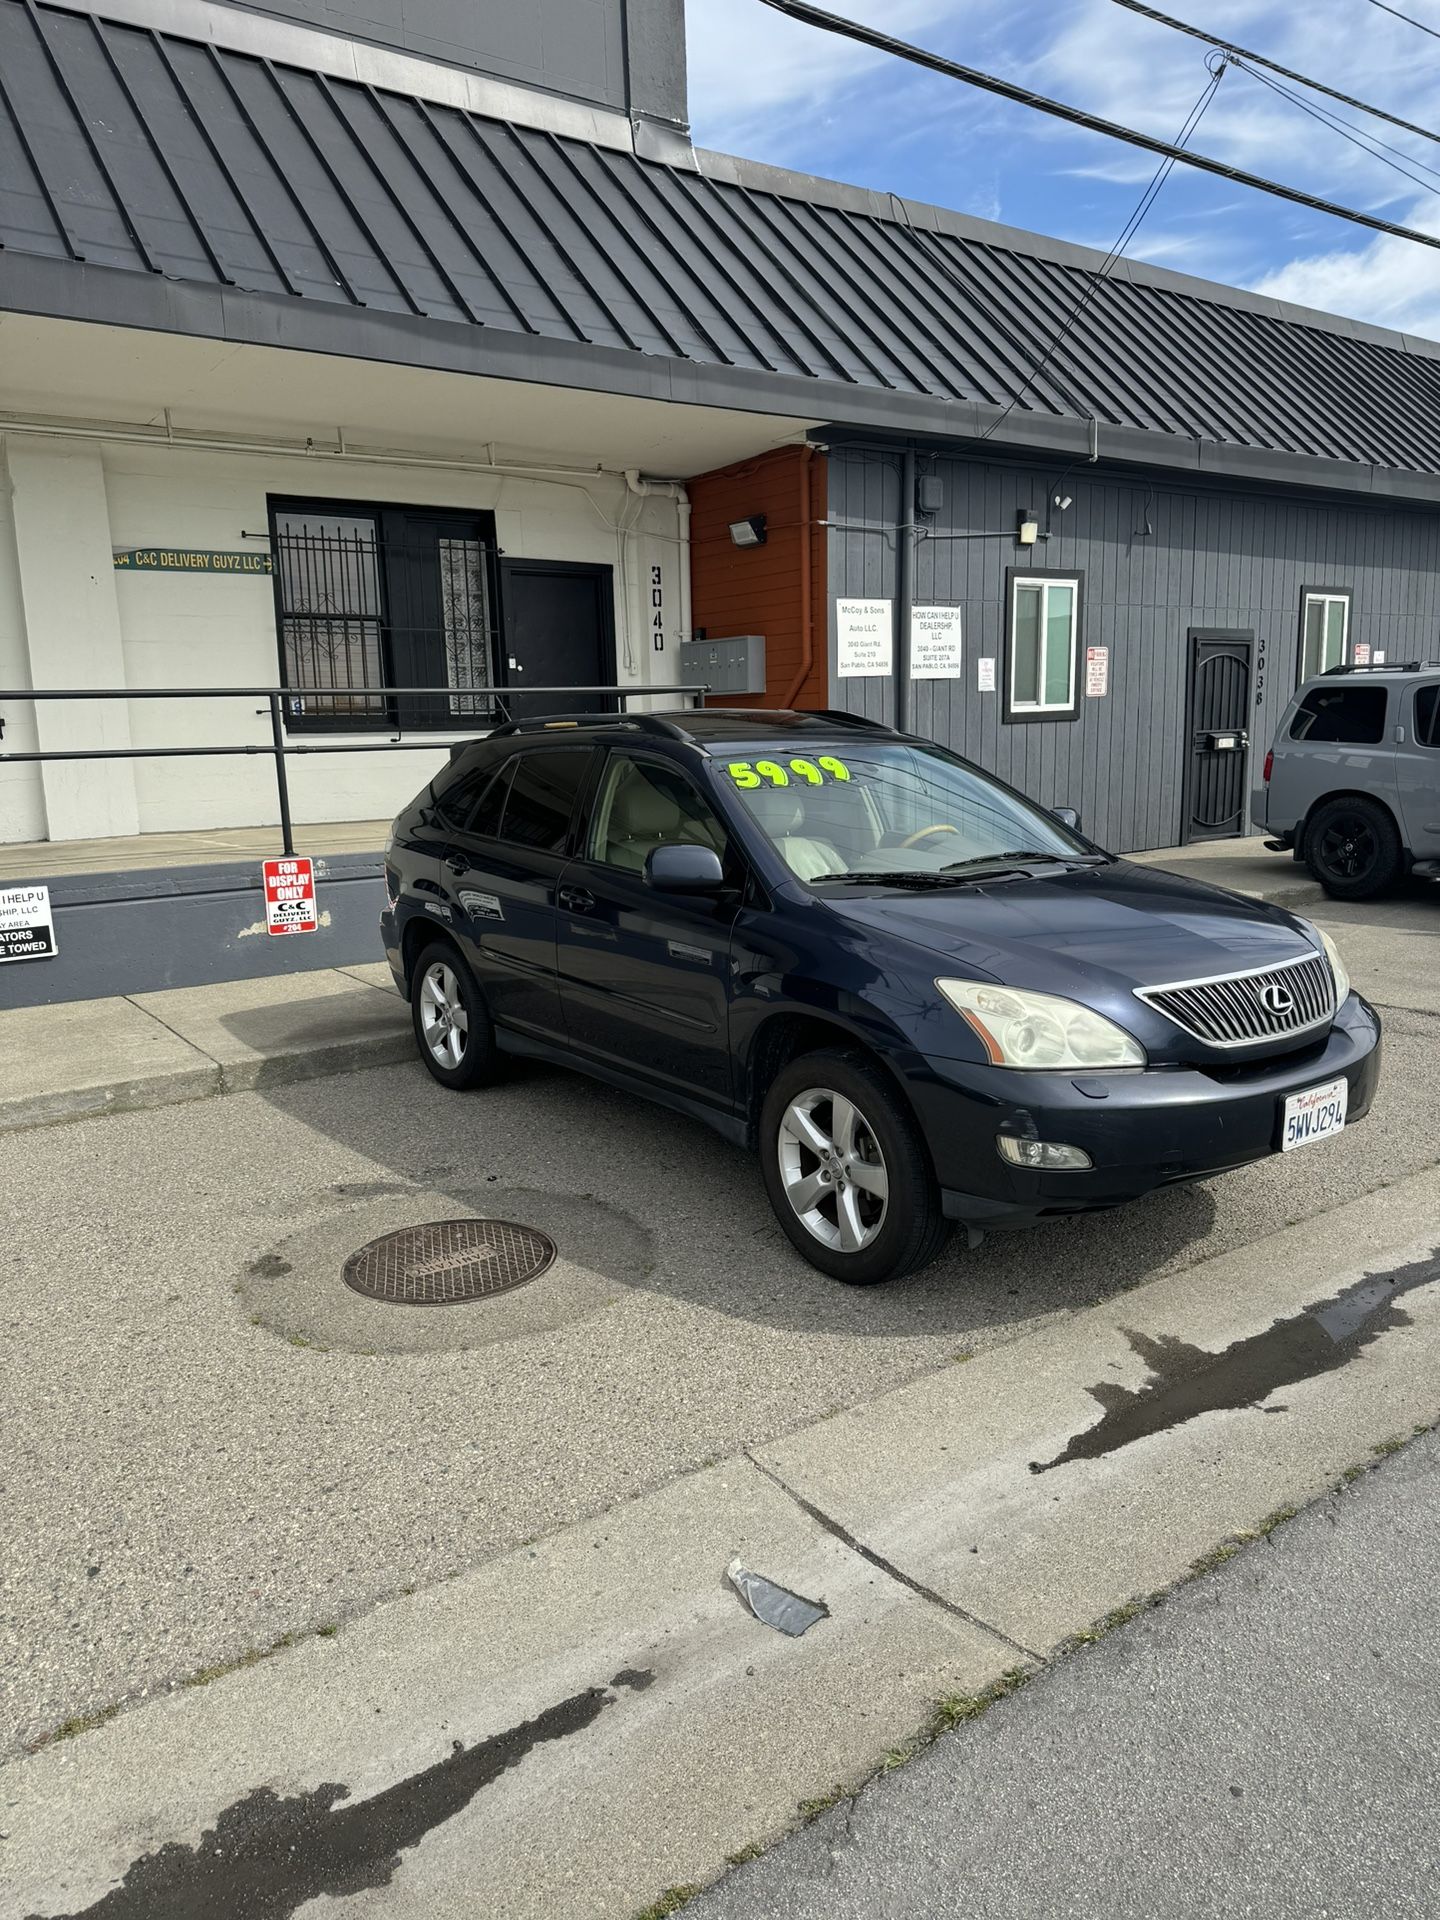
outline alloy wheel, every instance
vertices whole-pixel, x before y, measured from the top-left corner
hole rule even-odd
[[[464,1057],[469,1035],[469,1015],[463,1001],[458,976],[452,967],[443,962],[436,962],[427,969],[421,985],[420,1014],[424,1041],[435,1061],[444,1068],[452,1071],[459,1067]]]
[[[1336,877],[1351,880],[1359,878],[1368,871],[1378,855],[1378,841],[1373,826],[1362,816],[1341,814],[1330,824],[1322,835],[1318,851],[1320,864]]]
[[[876,1134],[860,1109],[844,1095],[832,1089],[817,1087],[800,1092],[784,1110],[775,1145],[785,1194],[800,1223],[822,1245],[844,1254],[858,1253],[873,1242],[884,1226],[889,1204],[889,1176]]]

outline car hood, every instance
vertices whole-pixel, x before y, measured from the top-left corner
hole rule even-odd
[[[925,947],[960,977],[991,979],[1062,995],[1086,986],[1092,1005],[1116,992],[1257,969],[1310,955],[1316,948],[1296,917],[1272,905],[1199,882],[1120,860],[1102,867],[1042,870],[1033,876],[920,892],[889,889],[859,896],[833,891],[826,902],[845,921]]]

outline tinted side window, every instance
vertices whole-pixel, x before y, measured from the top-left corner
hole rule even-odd
[[[499,834],[504,807],[517,759],[515,755],[502,763],[482,792],[469,820],[469,830],[472,834],[496,838]]]
[[[590,748],[537,750],[518,755],[499,831],[503,840],[545,851],[559,851],[563,847],[577,795],[591,760]]]
[[[1417,689],[1415,700],[1415,739],[1418,744],[1440,749],[1440,682]]]
[[[1335,685],[1313,687],[1303,698],[1291,722],[1291,738],[1319,743],[1376,744],[1384,739],[1387,696],[1384,686]]]
[[[493,777],[495,764],[491,761],[464,771],[448,785],[438,790],[434,804],[434,812],[441,823],[454,830],[463,830],[467,825],[477,800]]]

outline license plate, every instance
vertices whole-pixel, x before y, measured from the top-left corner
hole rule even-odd
[[[1313,1144],[1336,1134],[1344,1129],[1348,1100],[1348,1082],[1343,1076],[1332,1081],[1286,1098],[1283,1103],[1281,1151],[1287,1152]]]

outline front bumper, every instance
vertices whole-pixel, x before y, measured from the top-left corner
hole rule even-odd
[[[1368,1004],[1352,993],[1323,1040],[1291,1054],[1237,1068],[1156,1067],[1127,1074],[1037,1074],[917,1056],[894,1062],[903,1077],[932,1154],[947,1216],[980,1228],[1022,1226],[1046,1216],[1115,1206],[1164,1185],[1228,1171],[1278,1152],[1283,1098],[1343,1075],[1349,1084],[1347,1127],[1366,1116],[1378,1081],[1381,1056],[1380,1021]],[[1087,1171],[1047,1172],[1013,1167],[999,1157],[995,1137],[1001,1133],[1074,1145],[1087,1151],[1094,1165]]]

